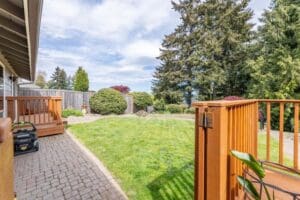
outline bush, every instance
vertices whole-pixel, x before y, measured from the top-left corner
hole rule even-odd
[[[186,108],[184,111],[184,113],[189,114],[195,114],[195,108],[193,107],[189,107],[191,108]]]
[[[83,114],[80,110],[74,109],[66,109],[62,111],[62,117],[65,118],[69,117],[70,116],[83,116]]]
[[[113,89],[114,89],[124,94],[127,94],[130,90],[131,89],[127,86],[121,85],[118,85],[114,86],[109,87]]]
[[[244,98],[243,97],[235,96],[226,96],[226,98],[225,96],[223,100],[233,101],[238,100],[244,100]]]
[[[155,100],[153,106],[155,111],[164,111],[165,109],[165,103],[163,99],[159,99],[161,100]]]
[[[170,104],[166,105],[166,110],[170,112],[171,113],[183,113],[184,111],[187,107],[185,105],[173,104]]]
[[[137,110],[146,110],[147,106],[151,106],[153,103],[151,95],[147,94],[149,93],[143,92],[132,92],[131,94],[133,97],[134,105]]]
[[[124,98],[120,92],[114,89],[108,88],[104,89],[101,89],[90,98],[90,105],[91,109],[93,112],[105,115],[106,114],[123,114],[127,107],[127,104]]]

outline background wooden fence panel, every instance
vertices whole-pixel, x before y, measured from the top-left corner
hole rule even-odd
[[[85,92],[66,90],[46,89],[39,89],[23,88],[19,88],[18,92],[18,96],[61,96],[63,100],[62,103],[62,109],[72,108],[77,109],[81,109],[82,105],[87,105],[89,110],[89,98],[96,92]]]
[[[90,112],[89,101],[90,97],[96,92],[91,91],[89,92],[84,92],[68,90],[47,89],[43,89],[23,88],[19,88],[18,91],[18,96],[61,96],[62,98],[62,109],[72,108],[77,109],[81,109],[82,105],[86,105],[88,109],[88,112]],[[124,97],[127,103],[127,108],[125,112],[127,114],[133,113],[133,101],[132,96],[128,95],[124,95]]]

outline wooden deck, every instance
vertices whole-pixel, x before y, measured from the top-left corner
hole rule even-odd
[[[244,171],[244,166],[242,162],[230,155],[230,150],[235,150],[252,154],[256,159],[263,159],[258,156],[258,123],[259,112],[265,108],[267,126],[266,129],[266,161],[264,164],[272,168],[283,170],[284,173],[272,171],[268,171],[264,180],[266,183],[279,187],[274,191],[276,199],[288,200],[289,199],[300,199],[300,195],[293,198],[292,193],[300,193],[300,181],[299,177],[291,176],[290,169],[296,172],[300,172],[299,159],[299,110],[300,100],[264,100],[253,99],[249,100],[229,101],[214,101],[198,102],[193,104],[196,109],[196,113],[195,126],[196,130],[195,139],[195,200],[220,199],[226,199],[230,200],[241,199],[242,189],[236,179],[237,175],[243,175]],[[286,166],[284,148],[285,141],[284,134],[284,115],[286,111],[287,105],[293,106],[294,124],[293,142],[292,146],[293,150],[293,166]],[[271,123],[273,119],[271,115],[274,108],[278,109],[279,134],[278,135],[278,150],[272,149],[271,142]],[[271,164],[272,151],[276,151],[278,158],[278,162]],[[281,191],[286,189],[286,193]]]
[[[267,171],[266,176],[264,180],[267,184],[270,184],[278,187],[282,189],[293,193],[297,193],[299,194],[298,199],[300,199],[300,176],[293,176],[279,172],[268,170]],[[276,200],[293,200],[294,198],[290,195],[286,193],[282,192],[278,190],[274,190],[274,192]],[[273,192],[273,190],[272,188],[268,188],[272,195]]]
[[[58,134],[64,133],[64,124],[61,117],[61,97],[25,97],[20,96],[16,97],[6,97],[8,108],[8,116],[15,122],[30,122],[34,124],[37,129],[37,133],[39,137]]]

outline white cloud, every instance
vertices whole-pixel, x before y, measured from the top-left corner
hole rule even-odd
[[[115,40],[119,41],[128,37],[130,37],[129,33],[137,28],[141,31],[151,31],[161,26],[177,20],[175,13],[171,10],[171,4],[169,0],[149,0],[145,1],[137,0],[104,0],[96,5],[92,4],[87,1],[73,0],[49,0],[45,2],[43,18],[44,23],[42,27],[51,37],[67,38],[72,36],[76,31],[83,33],[86,36],[97,36],[107,40]]]
[[[44,2],[44,7],[42,19],[40,48],[38,65],[39,69],[47,71],[49,77],[56,66],[64,67],[68,74],[72,74],[80,64],[88,71],[93,89],[119,83],[126,84],[142,84],[150,81],[152,77],[151,72],[143,70],[145,66],[153,66],[157,63],[156,58],[159,54],[159,49],[163,36],[174,29],[178,21],[178,15],[171,9],[171,0],[103,0],[98,3],[84,0],[48,0]]]
[[[173,31],[179,21],[179,17],[171,7],[171,0],[81,0],[45,0],[42,19],[40,48],[38,60],[38,69],[46,71],[49,77],[56,66],[64,67],[68,74],[73,74],[78,66],[83,66],[88,71],[92,89],[97,89],[115,84],[126,84],[138,89],[149,90],[153,71],[150,67],[158,64],[156,58],[159,54],[159,48],[162,40],[165,35]],[[250,6],[255,8],[256,15],[261,12],[266,5],[261,5],[259,0],[254,0]]]

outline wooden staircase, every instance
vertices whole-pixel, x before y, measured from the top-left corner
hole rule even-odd
[[[9,117],[15,122],[30,122],[34,124],[37,129],[37,133],[39,137],[52,135],[64,133],[64,125],[61,116],[61,103],[62,97],[56,97],[24,96],[18,96],[16,97],[6,97],[7,103],[7,108],[8,108],[7,112]]]

